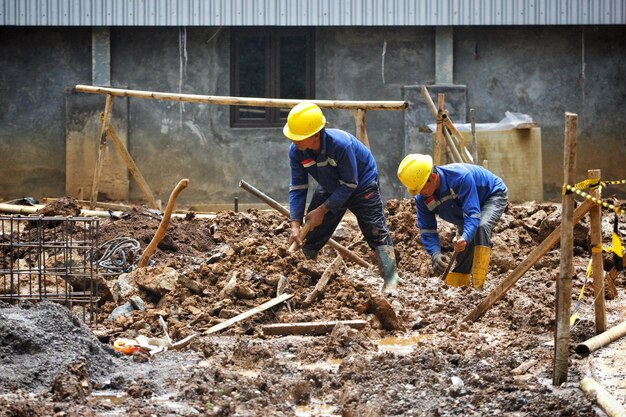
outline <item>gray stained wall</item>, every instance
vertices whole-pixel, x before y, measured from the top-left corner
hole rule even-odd
[[[467,106],[476,109],[478,123],[498,122],[507,110],[529,114],[541,126],[545,199],[561,199],[564,112],[579,113],[577,175],[582,180],[588,169],[601,168],[605,179],[626,179],[624,156],[626,148],[624,103],[626,92],[624,76],[626,53],[625,26],[584,27],[584,60],[582,26],[544,26],[540,27],[454,27],[454,83],[466,86]],[[87,28],[4,28],[0,29],[0,199],[7,200],[24,196],[45,197],[66,195],[66,158],[66,138],[68,133],[93,145],[97,131],[98,112],[104,110],[104,97],[72,92],[75,84],[91,84],[91,30]],[[289,144],[279,128],[229,128],[229,106],[117,98],[115,104],[123,136],[136,163],[157,198],[165,201],[180,178],[190,178],[190,186],[177,199],[182,204],[230,204],[236,196],[242,204],[258,202],[237,186],[242,178],[283,203],[288,199],[289,170],[287,152]],[[397,27],[350,28],[324,27],[316,29],[316,98],[343,100],[404,100],[407,86],[435,83],[435,28]],[[157,91],[231,96],[229,71],[230,37],[228,28],[186,28],[186,62],[181,56],[178,28],[111,28],[111,78],[113,87]],[[381,173],[382,192],[387,199],[403,195],[394,172],[406,149],[416,149],[415,138],[405,133],[406,116],[425,113],[412,111],[371,111],[367,113],[368,136]],[[355,132],[352,111],[325,111],[331,126]],[[143,200],[142,192],[131,178],[129,195],[132,201]],[[434,121],[426,118],[408,123],[421,126]],[[424,104],[419,100],[409,100],[410,109]],[[428,152],[428,141],[416,146]]]

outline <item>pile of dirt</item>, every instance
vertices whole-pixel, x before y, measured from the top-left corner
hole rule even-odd
[[[89,378],[101,377],[114,365],[115,353],[111,347],[99,343],[89,328],[66,308],[58,304],[49,302],[42,302],[35,305],[25,303],[16,308],[0,302],[0,361],[3,371],[0,375],[0,390],[7,391],[22,389],[35,392],[49,388],[55,377],[61,372],[76,363],[89,364]]]
[[[0,379],[0,392],[51,387],[60,368],[81,385],[90,384],[86,402],[64,403],[63,412],[88,414],[99,409],[167,415],[371,415],[550,415],[593,416],[598,410],[576,387],[583,375],[582,360],[573,353],[568,382],[559,388],[551,386],[555,287],[559,269],[559,247],[553,248],[525,274],[505,296],[473,324],[461,320],[559,225],[560,206],[552,203],[510,204],[494,231],[492,263],[484,291],[447,287],[431,270],[430,258],[420,243],[412,200],[391,200],[386,206],[401,277],[398,294],[380,296],[381,280],[371,250],[364,241],[353,218],[348,215],[333,238],[372,264],[368,269],[344,260],[334,272],[324,291],[310,305],[303,302],[337,255],[327,246],[315,261],[306,260],[301,253],[287,253],[289,222],[276,212],[252,209],[244,213],[222,212],[213,218],[172,218],[164,239],[151,258],[151,267],[105,277],[111,293],[103,293],[94,331],[100,343],[74,319],[58,317],[63,308],[46,303],[24,310],[0,309],[10,322],[23,323],[31,312],[30,323],[60,332],[64,344],[48,349],[30,336],[0,345],[3,360],[17,365],[22,349],[31,368],[13,366],[11,379]],[[123,236],[138,240],[143,251],[161,222],[159,213],[137,206],[120,217],[101,221],[99,243]],[[108,348],[116,338],[164,337],[159,318],[163,317],[174,341],[198,333],[187,353],[170,351],[151,357],[124,357]],[[330,334],[319,336],[266,336],[262,327],[267,323],[365,319],[366,327],[359,331],[338,323]],[[575,232],[573,301],[584,285],[589,254],[588,223],[584,219]],[[583,291],[579,321],[572,330],[572,346],[593,336],[593,290],[588,284]],[[273,299],[280,293],[294,294],[290,300],[240,321],[212,335],[210,328]],[[440,235],[444,251],[452,251],[453,227],[440,221]],[[607,315],[611,324],[621,319],[619,291],[615,302],[607,301]],[[51,397],[37,406],[42,409],[62,400],[64,389],[50,388]],[[110,314],[133,295],[133,308],[121,315]],[[603,218],[603,240],[611,241],[612,218]],[[103,388],[116,391],[114,405],[97,396]],[[0,395],[0,401],[36,406],[26,395],[10,400]],[[624,287],[624,275],[615,274],[616,289]],[[70,336],[77,332],[80,343],[72,349]],[[605,270],[613,268],[611,256],[606,255]],[[111,383],[125,369],[123,383]],[[25,330],[18,333],[29,335],[37,332]],[[55,324],[45,322],[50,315]]]

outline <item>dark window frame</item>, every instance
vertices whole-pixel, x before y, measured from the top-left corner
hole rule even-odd
[[[259,28],[231,29],[231,47],[230,86],[231,96],[240,97],[240,66],[239,41],[241,37],[253,35],[266,38],[265,55],[265,98],[279,98],[280,86],[280,37],[289,36],[304,36],[306,40],[305,48],[306,72],[305,86],[306,90],[305,97],[296,97],[300,99],[315,99],[315,81],[314,77],[315,71],[314,59],[315,49],[315,35],[314,28],[287,28],[261,27]],[[286,117],[281,117],[281,108],[273,107],[266,107],[264,118],[252,119],[240,118],[240,106],[230,106],[230,127],[277,127],[285,125]]]

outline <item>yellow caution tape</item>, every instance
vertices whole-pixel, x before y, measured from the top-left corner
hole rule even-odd
[[[575,188],[579,190],[584,190],[588,188],[593,189],[597,188],[601,183],[600,179],[589,179],[582,181],[574,185],[574,189]]]
[[[572,192],[601,206],[613,210],[617,214],[626,214],[626,211],[612,204],[607,203],[598,198],[592,196],[570,185],[567,184],[563,186],[563,195],[568,194],[568,190],[571,194]]]
[[[590,259],[587,269],[587,273],[577,301],[572,314],[570,318],[570,327],[574,325],[578,317],[578,315],[584,294],[585,287],[588,280],[591,275],[592,271],[592,259]]]
[[[608,185],[613,185],[626,184],[626,180],[614,180],[612,181],[600,181],[600,184],[605,187],[610,186]]]

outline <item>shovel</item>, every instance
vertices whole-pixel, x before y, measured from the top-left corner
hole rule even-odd
[[[454,251],[453,254],[449,263],[441,277],[441,278],[445,283],[446,278],[455,262],[458,252]],[[458,231],[456,234],[457,238],[459,236]]]
[[[454,252],[449,263],[441,277],[441,278],[445,283],[447,276],[455,262],[458,252]]]

